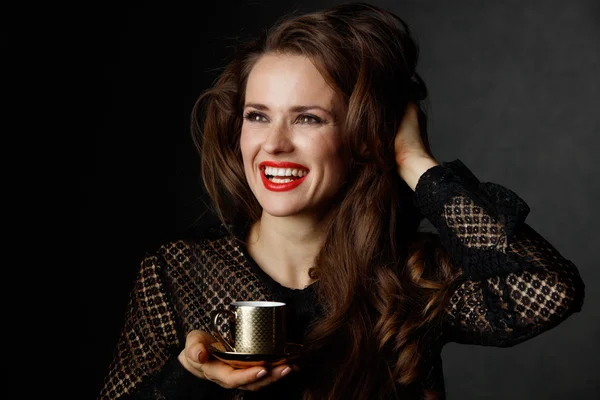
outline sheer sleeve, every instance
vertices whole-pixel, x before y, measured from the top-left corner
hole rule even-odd
[[[415,191],[415,204],[437,229],[443,246],[449,253],[454,264],[460,271],[460,276],[454,284],[453,293],[446,308],[445,341],[501,347],[509,347],[529,339],[559,324],[572,314],[582,309],[585,286],[575,265],[564,257],[546,240],[525,222],[529,209],[526,203],[513,192],[497,184],[480,182],[459,159],[429,169],[421,177]]]
[[[116,346],[115,353],[98,400],[121,399],[165,399],[202,398],[202,393],[208,383],[194,376],[182,367],[177,358],[185,343],[182,331],[178,326],[176,316],[167,286],[163,277],[167,268],[163,257],[158,253],[146,256],[142,263],[131,292],[125,318],[125,322]]]

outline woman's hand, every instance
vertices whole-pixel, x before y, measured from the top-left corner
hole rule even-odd
[[[430,156],[421,138],[418,119],[418,110],[416,105],[411,102],[408,105],[404,116],[395,137],[394,145],[395,151],[395,158],[398,172],[404,181],[414,190],[421,175],[430,168],[438,164],[433,157]]]
[[[239,389],[253,391],[258,390],[282,378],[291,372],[292,368],[288,365],[281,365],[269,370],[266,367],[260,366],[243,369],[236,369],[221,361],[216,359],[210,359],[207,349],[208,344],[216,342],[216,339],[211,335],[203,331],[195,330],[188,333],[184,350],[179,354],[178,359],[185,369],[197,377],[214,382],[223,387],[229,389]]]

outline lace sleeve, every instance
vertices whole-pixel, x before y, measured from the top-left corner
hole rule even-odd
[[[192,393],[201,394],[204,382],[184,369],[176,358],[184,344],[181,329],[177,329],[175,313],[163,276],[166,264],[163,257],[158,254],[145,256],[131,292],[123,326],[111,364],[98,400],[127,399],[163,399],[186,398]]]
[[[527,204],[513,192],[497,184],[481,182],[458,160],[428,169],[422,176],[415,191],[415,204],[437,229],[443,246],[449,253],[453,262],[460,270],[460,278],[454,283],[453,294],[446,309],[446,341],[502,347],[509,347],[529,339],[557,325],[572,314],[581,310],[584,297],[584,284],[575,265],[560,254],[555,248],[524,221],[529,212]]]

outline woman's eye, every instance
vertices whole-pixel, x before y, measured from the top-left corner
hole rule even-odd
[[[267,122],[267,121],[266,117],[258,113],[254,112],[250,112],[246,114],[244,118],[249,121],[252,122]]]
[[[298,122],[304,124],[320,124],[323,122],[320,118],[313,115],[305,114],[298,116]]]

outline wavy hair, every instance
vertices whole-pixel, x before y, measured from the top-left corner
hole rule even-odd
[[[355,3],[336,6],[317,12],[287,15],[256,39],[243,45],[220,75],[213,87],[204,92],[197,101],[192,114],[192,133],[201,157],[201,175],[217,216],[225,225],[250,224],[260,219],[261,208],[246,182],[240,147],[240,138],[245,89],[249,72],[260,57],[268,53],[303,55],[312,61],[329,84],[343,96],[348,108],[343,130],[343,139],[351,155],[349,179],[331,212],[324,245],[310,271],[311,277],[318,279],[317,300],[323,308],[323,315],[311,328],[306,338],[309,354],[301,368],[307,383],[305,399],[368,399],[413,396],[435,399],[444,395],[421,387],[423,369],[422,354],[428,343],[428,332],[434,332],[440,321],[449,296],[449,287],[457,273],[440,247],[435,235],[416,232],[422,216],[413,204],[413,192],[397,173],[394,150],[395,135],[409,102],[417,103],[422,139],[431,154],[427,133],[426,85],[417,72],[418,46],[407,24],[396,15],[373,5]]]

